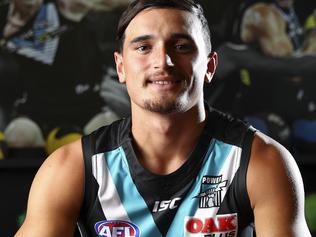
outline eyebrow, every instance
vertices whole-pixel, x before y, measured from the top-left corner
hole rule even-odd
[[[185,33],[172,33],[170,39],[173,40],[180,39],[184,39],[194,42],[193,38],[189,35]],[[154,35],[142,35],[137,37],[136,37],[130,41],[129,45],[144,41],[149,40],[154,38]]]
[[[193,38],[188,34],[184,33],[174,33],[171,35],[171,39],[184,39],[194,42]]]
[[[131,40],[129,44],[131,44],[129,45],[133,44],[144,41],[154,38],[154,36],[152,35],[141,35],[143,36],[139,36]]]

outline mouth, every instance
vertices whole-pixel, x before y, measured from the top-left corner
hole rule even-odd
[[[159,78],[152,78],[146,82],[146,83],[148,87],[158,91],[168,91],[173,90],[179,87],[179,86],[182,82],[182,80],[176,80],[175,78],[169,77],[161,77]]]
[[[160,85],[170,85],[180,83],[180,79],[179,81],[163,80],[157,80],[155,81],[148,81],[148,83]]]

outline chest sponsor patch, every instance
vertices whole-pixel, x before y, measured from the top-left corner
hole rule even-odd
[[[222,180],[222,175],[218,176],[203,176],[199,195],[194,198],[199,198],[199,208],[205,208],[220,207],[220,206],[222,199],[222,195],[223,187],[224,189],[227,185],[227,180]]]
[[[237,212],[232,214],[218,215],[214,217],[205,218],[193,217],[185,217],[185,223],[184,227],[185,235],[183,236],[192,237],[198,237],[196,236],[203,237],[236,237],[238,228],[238,221]]]
[[[117,220],[104,220],[106,221],[101,221],[96,223],[95,226],[95,230],[99,237],[140,237],[140,232],[138,227],[130,222]]]

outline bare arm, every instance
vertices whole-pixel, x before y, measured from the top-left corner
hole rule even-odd
[[[241,39],[246,43],[259,43],[260,46],[264,54],[270,56],[290,56],[293,52],[293,47],[291,42],[286,33],[286,27],[285,22],[281,14],[276,7],[271,4],[259,3],[248,8],[245,12],[241,25]]]
[[[66,237],[73,236],[83,197],[83,192],[84,168],[82,154],[81,141],[76,141],[59,149],[50,156],[42,165],[35,177],[30,191],[26,218],[24,223],[15,236],[16,237]]]
[[[301,176],[297,166],[292,156],[286,149],[276,142],[261,133],[259,133],[255,138],[252,148],[251,157],[247,177],[247,186],[252,207],[254,211],[256,232],[257,237],[277,237],[281,236],[294,237],[311,237],[304,216],[304,190]]]

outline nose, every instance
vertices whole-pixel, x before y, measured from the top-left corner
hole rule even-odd
[[[154,68],[159,69],[164,69],[169,67],[173,67],[174,65],[173,60],[171,56],[168,52],[166,48],[163,47],[155,50],[156,51],[154,55]]]
[[[174,66],[173,62],[172,62],[171,58],[168,54],[164,55],[166,56],[166,64],[169,66]]]

